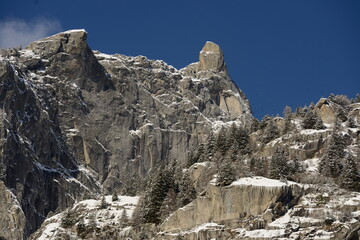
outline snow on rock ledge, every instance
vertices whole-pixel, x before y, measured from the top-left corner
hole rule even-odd
[[[190,229],[207,222],[214,222],[227,225],[239,222],[242,219],[251,216],[260,215],[264,213],[271,204],[279,202],[285,204],[289,203],[292,199],[296,199],[302,194],[302,187],[298,184],[291,182],[286,183],[276,180],[258,177],[246,178],[242,178],[225,187],[216,186],[214,183],[209,183],[206,189],[206,193],[202,196],[200,196],[191,203],[184,207],[179,209],[164,222],[161,227],[162,231],[166,232],[179,231]]]

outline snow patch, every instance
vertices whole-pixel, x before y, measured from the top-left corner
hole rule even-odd
[[[289,183],[291,184],[297,184],[297,183],[289,181],[288,182],[288,183],[285,183],[278,180],[270,179],[262,177],[256,176],[258,177],[249,177],[241,178],[233,182],[230,186],[238,185],[236,186],[243,185],[248,186],[248,185],[253,186],[257,186],[276,187],[282,187],[288,185]]]
[[[311,159],[307,159],[303,161],[304,167],[305,168],[307,172],[317,172],[318,170],[319,160],[320,162],[319,158],[313,158]]]

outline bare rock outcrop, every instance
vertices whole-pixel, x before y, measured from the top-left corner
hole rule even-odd
[[[284,205],[300,197],[302,190],[301,186],[294,183],[284,183],[277,180],[268,179],[261,177],[255,177],[253,178],[242,178],[226,187],[215,186],[214,182],[210,182],[204,195],[200,196],[191,203],[178,210],[172,215],[161,225],[161,229],[165,232],[177,231],[182,230],[191,229],[199,225],[210,222],[228,225],[236,224],[240,225],[241,220],[249,217],[263,214],[268,209],[271,204],[280,203]]]
[[[220,46],[210,41],[207,41],[200,53],[199,58],[198,70],[200,71],[204,71],[209,70],[217,72],[226,70],[223,51],[221,50]]]
[[[328,102],[326,98],[321,98],[315,106],[315,113],[320,116],[323,122],[328,124],[332,124],[335,122],[336,118],[335,110]]]
[[[1,180],[0,181],[0,221],[0,239],[22,239],[23,237],[25,225],[25,216],[23,212],[19,203],[14,195],[9,191]]]

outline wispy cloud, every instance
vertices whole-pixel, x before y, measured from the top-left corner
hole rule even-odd
[[[27,21],[20,19],[8,19],[0,22],[0,48],[5,48],[21,46],[25,46],[31,42],[37,40],[55,33],[61,30],[61,25],[59,21],[50,19],[41,18],[29,21]]]

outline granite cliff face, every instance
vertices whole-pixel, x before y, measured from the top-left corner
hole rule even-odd
[[[124,180],[130,176],[143,176],[161,163],[170,163],[176,160],[181,163],[186,163],[188,152],[206,139],[211,129],[230,121],[248,127],[252,119],[250,107],[244,95],[228,76],[224,61],[224,56],[219,46],[208,41],[200,54],[200,61],[178,70],[160,60],[150,60],[142,56],[130,57],[117,54],[107,55],[90,49],[86,41],[87,33],[83,30],[72,30],[33,42],[23,50],[11,49],[1,51],[0,68],[1,161],[3,174],[1,180],[16,197],[26,218],[25,228],[21,229],[26,237],[38,228],[50,212],[63,209],[70,205],[83,194],[99,194],[115,188],[120,189]],[[20,213],[18,222],[23,222]],[[11,204],[10,200],[5,204]]]
[[[360,172],[357,166],[360,161],[360,97],[350,100],[344,95],[324,97],[315,105],[286,112],[284,117],[265,117],[260,122],[253,118],[249,104],[244,94],[229,77],[222,50],[216,43],[206,42],[199,55],[199,61],[179,70],[160,60],[150,60],[143,56],[130,57],[119,54],[110,55],[91,50],[87,43],[87,33],[83,30],[71,30],[33,42],[24,49],[0,50],[0,227],[0,239],[77,239],[184,239],[189,240],[224,239],[358,239],[360,227],[360,184]],[[127,188],[129,183],[135,182],[131,194],[139,193],[143,197],[116,195]],[[146,221],[139,211],[155,211]],[[147,182],[138,184],[143,178]]]

